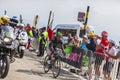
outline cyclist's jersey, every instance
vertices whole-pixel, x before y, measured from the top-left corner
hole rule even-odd
[[[62,48],[63,42],[61,40],[57,42],[56,39],[56,37],[54,37],[50,43],[49,46],[50,49],[52,44],[54,49],[57,48]]]

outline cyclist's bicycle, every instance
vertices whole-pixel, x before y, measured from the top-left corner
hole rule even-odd
[[[60,56],[62,56],[62,50],[58,48],[57,47],[54,53],[54,57],[51,57],[51,55],[46,55],[46,56],[44,60],[44,72],[46,73],[50,71],[48,70],[52,70],[53,77],[56,78],[59,76],[61,68],[61,65]],[[51,59],[50,60],[50,58],[51,58]]]

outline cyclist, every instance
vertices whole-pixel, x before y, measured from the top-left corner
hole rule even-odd
[[[65,55],[64,50],[64,46],[62,40],[61,41],[62,33],[61,32],[57,32],[56,36],[53,38],[49,45],[49,48],[51,52],[50,56],[53,57],[54,56],[54,52],[56,48],[58,48],[62,49],[64,55]]]

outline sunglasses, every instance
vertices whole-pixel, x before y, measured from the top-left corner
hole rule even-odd
[[[102,34],[102,37],[109,37],[107,36],[103,36]]]

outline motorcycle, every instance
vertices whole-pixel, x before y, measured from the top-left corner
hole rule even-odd
[[[0,35],[0,78],[5,78],[7,75],[9,71],[10,63],[10,62],[13,57],[13,52],[12,52],[14,49],[14,45],[13,40],[15,39],[12,38],[13,36],[11,32],[11,27],[7,26],[5,26],[1,28],[0,26],[1,29],[0,32],[1,30]]]
[[[9,44],[6,43],[6,47],[9,49],[10,49],[9,55],[10,54],[9,56],[10,58],[10,62],[13,63],[15,60],[15,58],[14,58],[16,46],[15,41],[15,36],[13,32],[14,29],[12,27],[8,26],[4,26],[3,28],[2,26],[2,29],[4,33],[4,38],[10,39],[11,41],[11,43]]]
[[[27,32],[23,31],[21,31],[18,36],[18,40],[19,44],[18,46],[18,50],[17,50],[20,57],[21,58],[23,58],[26,47],[28,41],[28,37]]]

